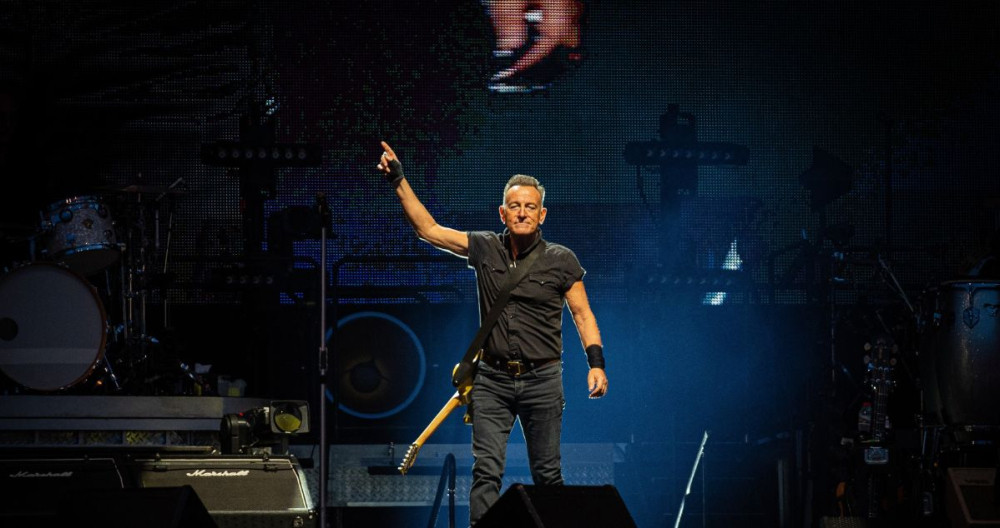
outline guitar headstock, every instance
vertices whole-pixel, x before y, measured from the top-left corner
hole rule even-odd
[[[398,469],[402,475],[405,475],[415,462],[416,456],[419,451],[421,446],[419,444],[415,443],[410,445],[399,466]]]
[[[891,337],[880,335],[872,342],[865,344],[865,353],[864,360],[866,367],[866,382],[870,390],[876,393],[891,389],[895,383],[893,379],[893,371],[897,361],[898,347]]]

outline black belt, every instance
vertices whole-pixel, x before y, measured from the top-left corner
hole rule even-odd
[[[529,360],[510,360],[502,358],[489,356],[485,356],[480,359],[495,369],[513,376],[517,377],[537,368],[540,368],[560,361],[560,358],[533,361]]]

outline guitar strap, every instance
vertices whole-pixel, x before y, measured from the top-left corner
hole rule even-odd
[[[454,386],[458,387],[462,380],[473,373],[478,356],[487,338],[500,316],[510,297],[512,291],[526,276],[539,255],[545,251],[545,240],[539,240],[539,242],[529,255],[520,261],[520,265],[515,267],[500,291],[490,310],[484,319],[479,330],[469,346],[461,362],[454,371],[452,381]]]

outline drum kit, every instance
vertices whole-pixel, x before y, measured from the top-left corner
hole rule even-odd
[[[23,257],[8,263],[0,280],[0,369],[8,381],[7,393],[76,393],[137,391],[145,393],[156,389],[149,383],[150,368],[157,353],[157,341],[147,330],[147,306],[151,297],[151,280],[156,250],[160,247],[160,210],[167,206],[167,245],[173,220],[173,197],[184,193],[182,178],[169,187],[137,185],[103,188],[96,194],[74,196],[51,203],[40,211],[38,225],[17,233],[8,229],[0,244],[24,244]]]

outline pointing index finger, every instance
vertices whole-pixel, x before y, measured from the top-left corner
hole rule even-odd
[[[387,153],[390,160],[394,159],[398,159],[397,158],[393,150],[385,141],[381,141],[381,145],[385,151]]]

